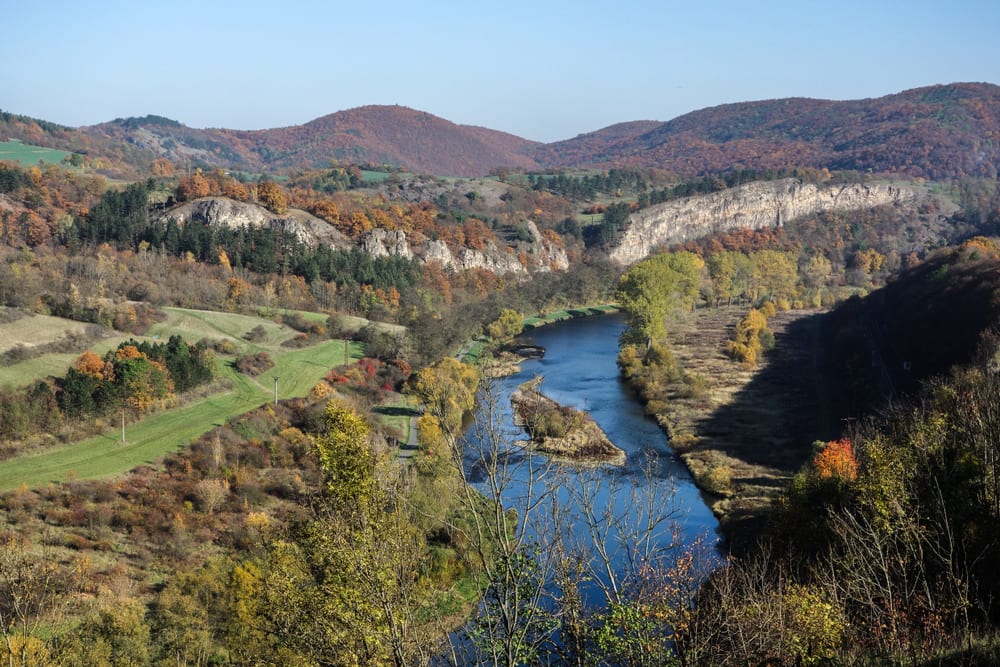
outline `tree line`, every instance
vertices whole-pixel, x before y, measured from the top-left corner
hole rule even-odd
[[[0,411],[0,436],[5,440],[17,440],[33,433],[58,433],[65,422],[79,422],[125,408],[135,412],[143,412],[170,401],[176,393],[182,393],[212,380],[215,370],[215,357],[205,346],[189,345],[175,334],[166,343],[125,341],[102,357],[90,351],[84,352],[62,376],[51,381],[41,381],[23,389],[5,390]]]

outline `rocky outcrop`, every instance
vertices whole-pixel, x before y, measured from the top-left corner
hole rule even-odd
[[[324,220],[297,209],[291,209],[280,216],[259,205],[238,201],[223,197],[206,197],[187,202],[163,214],[159,219],[163,221],[173,218],[181,225],[192,223],[197,224],[223,226],[232,228],[249,227],[267,227],[292,234],[301,242],[311,247],[321,244],[325,244],[340,248],[350,247],[351,243],[345,236]]]
[[[565,270],[569,265],[568,257],[562,247],[544,237],[530,220],[526,226],[533,240],[525,244],[523,256],[519,257],[512,248],[499,246],[494,241],[487,241],[481,249],[461,248],[453,251],[444,241],[425,239],[417,236],[409,240],[404,232],[379,229],[368,232],[361,241],[361,248],[375,257],[389,256],[415,257],[426,263],[436,262],[446,268],[462,271],[477,269],[487,270],[498,275],[526,275],[530,272],[544,272],[554,270]]]
[[[717,233],[741,229],[757,229],[782,226],[785,222],[824,211],[854,211],[890,204],[913,206],[933,197],[927,190],[916,186],[902,186],[886,184],[863,184],[817,185],[790,178],[774,181],[753,183],[702,196],[691,197],[655,205],[632,214],[619,245],[610,254],[611,260],[621,265],[629,265],[647,256],[658,246],[679,243]]]
[[[399,256],[410,260],[413,255],[404,232],[381,229],[376,229],[368,232],[362,240],[361,247],[367,253],[376,258],[390,256]]]
[[[529,273],[565,270],[569,265],[567,254],[558,241],[547,239],[530,220],[525,224],[532,240],[517,243],[515,248],[488,241],[480,248],[451,248],[443,241],[429,239],[418,233],[411,236],[400,230],[375,229],[366,233],[358,244],[362,250],[374,257],[396,256],[426,262],[436,262],[447,268],[459,271],[482,269],[498,274],[526,277]],[[216,225],[233,228],[250,227],[266,227],[290,233],[311,248],[323,244],[342,249],[354,247],[354,243],[326,221],[300,210],[291,209],[280,216],[258,205],[220,197],[207,197],[185,203],[163,214],[158,220],[175,219],[180,225],[191,224]]]

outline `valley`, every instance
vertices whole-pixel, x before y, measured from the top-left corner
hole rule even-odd
[[[399,106],[363,106],[292,127],[264,130],[197,129],[155,114],[72,129],[7,112],[0,117],[8,151],[0,156],[0,651],[19,665],[305,664],[692,664],[993,664],[1000,580],[986,565],[996,553],[1000,490],[997,480],[1000,183],[995,138],[1000,87],[959,82],[846,103],[798,98],[715,106],[671,120],[623,123],[546,145]],[[525,368],[557,374],[533,381],[555,395],[521,400],[539,411],[533,434],[568,438],[589,412],[607,433],[609,466],[573,464],[515,444],[508,398],[491,390],[527,380]],[[483,379],[518,334],[559,344],[559,353],[509,366],[510,377]],[[12,594],[34,600],[11,622]]]

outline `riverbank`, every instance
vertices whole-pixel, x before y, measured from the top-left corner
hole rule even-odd
[[[568,320],[599,315],[605,315],[620,312],[620,307],[616,304],[602,304],[604,305],[583,306],[544,313],[525,318],[522,328],[522,335],[536,328]],[[483,353],[490,341],[485,335],[467,342],[455,355],[458,360],[468,364],[477,365],[484,361]],[[497,374],[491,377],[501,377],[517,372],[516,365],[512,366],[507,358],[505,362],[497,365]]]
[[[690,384],[670,384],[662,396],[644,397],[655,410],[650,414],[667,434],[674,449],[691,472],[732,547],[738,549],[760,533],[774,503],[809,456],[813,440],[830,436],[825,409],[824,383],[817,378],[823,367],[821,347],[818,343],[818,311],[790,311],[778,313],[767,322],[775,332],[776,346],[759,367],[750,370],[729,358],[723,350],[734,325],[745,313],[745,308],[702,309],[682,315],[673,325],[671,349],[684,373],[695,379],[693,391]]]
[[[563,406],[536,390],[542,378],[536,378],[519,386],[510,396],[515,414],[515,422],[526,429],[531,437],[529,446],[558,460],[562,460],[575,464],[601,464],[624,465],[626,461],[626,453],[614,444],[591,416],[587,413]]]

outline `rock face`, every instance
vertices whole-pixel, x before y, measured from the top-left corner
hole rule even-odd
[[[219,225],[232,228],[249,227],[268,227],[293,234],[302,242],[310,247],[314,247],[321,243],[344,249],[351,245],[350,240],[324,220],[300,210],[292,209],[281,215],[276,214],[259,205],[237,201],[222,197],[207,197],[188,202],[171,210],[160,217],[161,222],[173,217],[181,225],[190,223],[208,225]]]
[[[401,230],[374,229],[366,233],[359,244],[362,250],[376,258],[394,256],[441,264],[445,268],[461,271],[476,269],[488,270],[498,275],[526,277],[531,273],[568,269],[569,261],[564,248],[542,235],[532,221],[525,224],[532,240],[517,243],[516,248],[501,245],[487,240],[481,249],[465,248],[452,249],[443,241],[429,239],[417,233],[410,237]],[[327,222],[300,210],[292,209],[279,216],[260,206],[221,197],[206,197],[182,204],[159,217],[160,222],[172,218],[182,225],[189,224],[218,225],[232,228],[249,227],[268,227],[293,234],[303,243],[311,247],[324,244],[347,250],[356,244]]]
[[[367,253],[376,258],[390,256],[400,256],[410,260],[414,255],[409,246],[404,232],[381,229],[376,229],[370,231],[362,240],[361,247]]]
[[[774,181],[753,183],[702,196],[691,197],[655,205],[632,214],[629,219],[629,226],[620,243],[610,254],[611,260],[621,265],[629,265],[646,257],[658,246],[683,242],[716,233],[740,229],[757,229],[780,226],[791,220],[823,211],[845,211],[860,210],[888,204],[916,205],[932,197],[928,191],[918,187],[881,184],[818,185],[790,178]]]
[[[544,238],[533,223],[529,221],[526,226],[532,238],[531,242],[525,244],[523,257],[524,261],[508,247],[502,247],[488,240],[481,249],[461,248],[454,251],[442,241],[422,238],[417,236],[409,240],[404,232],[380,229],[370,230],[362,240],[361,248],[375,257],[398,256],[409,258],[415,257],[426,263],[436,262],[447,268],[462,271],[477,269],[487,270],[498,275],[527,275],[531,272],[544,272],[554,270],[565,270],[570,265],[564,249]]]

